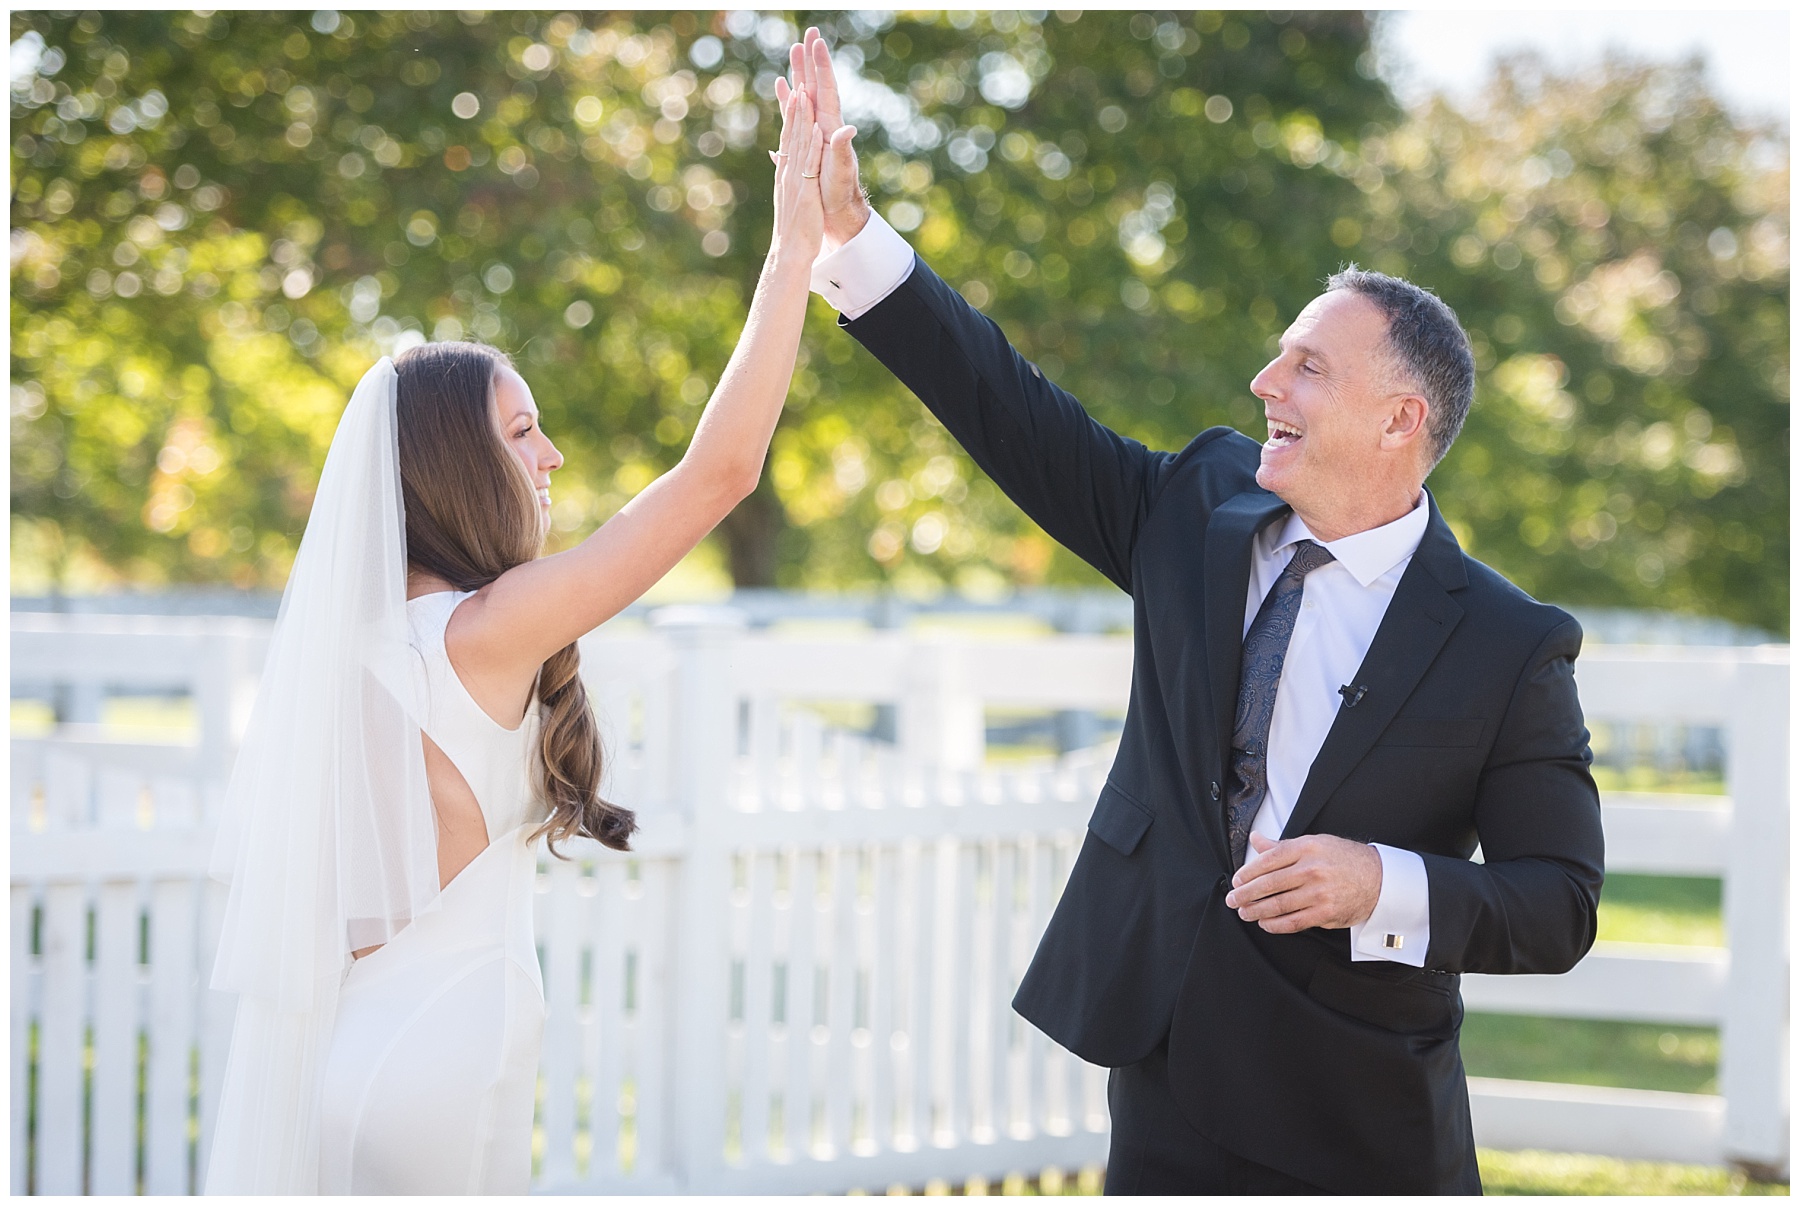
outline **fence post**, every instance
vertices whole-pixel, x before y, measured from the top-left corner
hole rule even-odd
[[[247,724],[267,650],[269,624],[230,618],[219,620],[207,643],[206,657],[197,671],[193,687],[200,724],[198,764],[203,777],[221,782],[228,780],[237,747]]]
[[[905,630],[908,618],[906,605],[891,593],[878,596],[868,610],[869,627],[878,632]],[[877,703],[869,734],[872,739],[896,744],[899,739],[899,702]]]
[[[724,1077],[729,962],[725,917],[730,878],[729,851],[711,821],[730,808],[737,747],[737,698],[731,671],[732,647],[748,621],[741,611],[713,607],[669,607],[652,614],[651,622],[673,645],[668,757],[673,810],[688,822],[688,844],[680,865],[672,935],[674,974],[670,998],[674,1023],[668,1032],[671,1079],[667,1096],[670,1171],[678,1193],[718,1192],[717,1172],[723,1164],[727,1104]]]
[[[102,722],[105,696],[102,684],[92,681],[54,681],[51,686],[51,702],[55,721],[58,727],[69,724],[97,725]],[[68,611],[67,601],[59,594],[53,594],[50,600],[50,612],[63,613]]]
[[[985,723],[982,699],[975,684],[968,682],[966,649],[961,642],[934,633],[911,641],[899,718],[899,744],[907,762],[941,771],[977,770],[985,759]]]
[[[36,1108],[36,1173],[35,1194],[73,1195],[84,1193],[83,1111],[87,978],[85,954],[87,895],[83,882],[66,880],[47,884],[42,899],[41,944],[42,987],[40,1000]]]
[[[1727,784],[1733,800],[1733,820],[1724,890],[1724,915],[1731,958],[1721,1037],[1720,1086],[1726,1109],[1724,1144],[1727,1159],[1760,1179],[1785,1179],[1788,1167],[1788,839],[1788,667],[1784,650],[1777,659],[1748,654],[1738,665],[1727,753]]]
[[[1061,605],[1054,611],[1054,628],[1060,634],[1091,634],[1103,631],[1105,619],[1090,592],[1070,592],[1062,598]],[[1058,755],[1089,748],[1099,741],[1098,717],[1092,710],[1060,710],[1054,714],[1054,733]]]

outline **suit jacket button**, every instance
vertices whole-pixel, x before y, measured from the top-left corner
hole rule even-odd
[[[1228,875],[1221,875],[1218,879],[1216,887],[1222,896],[1230,892],[1231,886],[1231,877]]]
[[[1221,789],[1220,785],[1216,780],[1209,783],[1209,791],[1211,799],[1216,802],[1220,800],[1221,796]]]

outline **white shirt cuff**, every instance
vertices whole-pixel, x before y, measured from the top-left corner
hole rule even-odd
[[[915,251],[883,217],[871,208],[870,217],[860,232],[836,250],[815,260],[811,277],[811,288],[848,319],[854,321],[883,300],[909,278],[915,263]]]
[[[1423,968],[1429,943],[1429,890],[1425,863],[1417,853],[1371,842],[1382,861],[1382,883],[1375,909],[1363,924],[1350,927],[1351,961],[1391,961]]]

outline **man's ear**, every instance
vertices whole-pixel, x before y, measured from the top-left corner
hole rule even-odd
[[[1421,394],[1405,393],[1394,397],[1388,422],[1382,433],[1382,444],[1385,449],[1397,450],[1428,438],[1429,403]]]

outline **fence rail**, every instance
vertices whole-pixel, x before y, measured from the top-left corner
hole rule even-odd
[[[1010,1012],[1009,1000],[1071,865],[1110,759],[1104,748],[1007,764],[987,758],[985,710],[1119,711],[1130,679],[1130,642],[1092,635],[986,642],[892,632],[832,641],[745,632],[719,611],[667,608],[647,633],[599,633],[584,642],[584,666],[610,738],[612,794],[639,810],[644,829],[633,857],[578,843],[571,862],[546,861],[538,879],[538,930],[548,1003],[538,1186],[546,1191],[834,1192],[1103,1161],[1106,1147],[1104,1073],[1066,1054]],[[230,1021],[230,1001],[205,989],[223,893],[203,877],[225,769],[254,693],[266,622],[14,616],[14,688],[87,699],[87,724],[12,743],[12,1189],[16,1192],[190,1192],[203,1168]],[[1724,876],[1728,949],[1601,945],[1567,977],[1466,977],[1470,1009],[1720,1026],[1720,1096],[1472,1080],[1476,1132],[1481,1143],[1748,1164],[1787,1168],[1786,650],[1591,649],[1578,664],[1585,709],[1595,721],[1713,726],[1724,731],[1727,797],[1609,794],[1603,804],[1611,871]],[[120,743],[96,726],[95,698],[118,689],[184,690],[197,699],[197,739],[187,744]],[[829,724],[823,717],[874,704],[891,710],[891,742]]]

